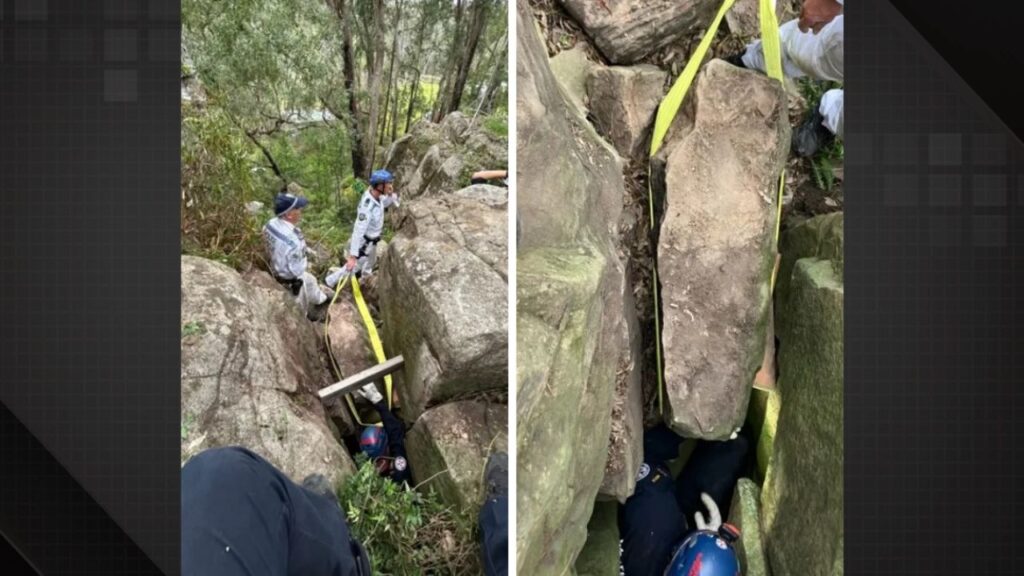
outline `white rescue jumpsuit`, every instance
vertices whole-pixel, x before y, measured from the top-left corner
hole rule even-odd
[[[326,301],[328,297],[321,289],[315,277],[307,271],[306,243],[300,230],[291,223],[279,217],[275,217],[264,226],[263,231],[270,255],[272,273],[280,280],[300,280],[302,284],[296,299],[302,310],[308,314],[312,308]]]
[[[816,35],[810,29],[805,33],[800,31],[797,18],[781,25],[779,29],[782,52],[783,74],[792,78],[807,76],[820,80],[843,82],[843,71],[844,51],[843,14],[839,14]],[[839,137],[843,137],[843,88],[828,90],[822,97],[819,106],[819,112],[824,118],[823,125]],[[745,67],[766,72],[766,67],[760,39],[747,46],[742,58]],[[840,5],[844,4],[844,0],[836,0]]]
[[[357,258],[356,268],[351,272],[367,276],[372,274],[376,258],[376,251],[377,245],[383,231],[385,209],[391,206],[399,206],[399,198],[397,194],[381,195],[379,199],[374,198],[369,188],[360,199],[357,215],[348,249],[348,254]]]

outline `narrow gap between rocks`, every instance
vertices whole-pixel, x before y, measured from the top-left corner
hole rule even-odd
[[[625,191],[619,229],[620,251],[626,264],[626,277],[630,282],[641,339],[640,364],[644,430],[663,422],[658,406],[658,380],[656,354],[660,345],[655,336],[655,300],[652,274],[657,262],[657,249],[664,202],[664,173],[654,173],[648,156],[650,132],[650,126],[638,153],[622,158]],[[786,162],[786,177],[782,211],[781,232],[813,216],[842,210],[843,186],[842,147],[838,145],[826,154],[808,160],[790,155]],[[540,27],[550,59],[566,50],[582,49],[588,60],[603,66],[613,66],[595,47],[592,39],[557,0],[529,0],[535,20]],[[651,64],[669,74],[665,90],[674,82],[706,30],[698,28],[682,40],[630,65]],[[763,393],[754,388],[742,434],[748,439],[750,448],[740,477],[753,479],[759,486],[764,480],[757,464],[761,430],[754,396]],[[794,128],[800,124],[809,101],[824,89],[811,82],[790,83],[786,86],[790,125]],[[621,369],[616,379],[615,401],[612,408],[612,430],[609,446],[609,454],[620,454],[624,443],[623,402],[627,381]],[[704,63],[740,52],[751,38],[732,34],[724,22],[705,59]],[[773,373],[772,384],[783,378],[778,369],[779,338],[774,334],[774,322],[770,322],[768,341],[774,341],[774,350],[770,351],[764,367]],[[585,95],[584,110],[587,119],[599,134],[612,144],[608,131],[594,114]],[[671,463],[675,476],[684,467],[695,443],[686,441],[681,448],[679,458]],[[799,0],[780,0],[783,23],[799,13]],[[652,188],[655,226],[652,230],[649,209],[649,192]],[[722,518],[728,518],[731,510],[722,510]],[[648,178],[655,178],[655,185],[649,187]],[[686,102],[692,102],[692,88]],[[679,114],[687,113],[685,103]],[[758,374],[750,374],[752,384]],[[595,507],[594,520],[600,515]]]

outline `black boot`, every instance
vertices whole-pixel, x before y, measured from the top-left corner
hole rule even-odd
[[[496,452],[489,457],[485,468],[484,477],[486,497],[489,499],[508,495],[508,455],[504,452]]]
[[[805,117],[802,123],[793,131],[791,149],[794,154],[801,157],[812,157],[821,149],[831,144],[836,136],[823,125],[823,118],[816,105]]]
[[[737,67],[742,68],[746,68],[741,57],[745,54],[745,50],[727,57],[724,60],[730,64]]]

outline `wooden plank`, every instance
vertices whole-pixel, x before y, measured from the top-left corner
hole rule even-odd
[[[357,373],[318,391],[318,395],[323,401],[339,395],[353,392],[366,384],[380,379],[401,369],[404,365],[404,360],[402,356],[398,355],[382,363]]]

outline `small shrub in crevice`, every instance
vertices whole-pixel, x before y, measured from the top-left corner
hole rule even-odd
[[[481,573],[479,559],[480,551],[476,535],[476,519],[461,515],[438,501],[436,495],[408,489],[378,475],[372,464],[362,454],[356,457],[358,472],[347,479],[339,491],[339,499],[346,513],[351,533],[368,549],[374,574],[389,575],[419,575],[438,574],[465,575]]]

